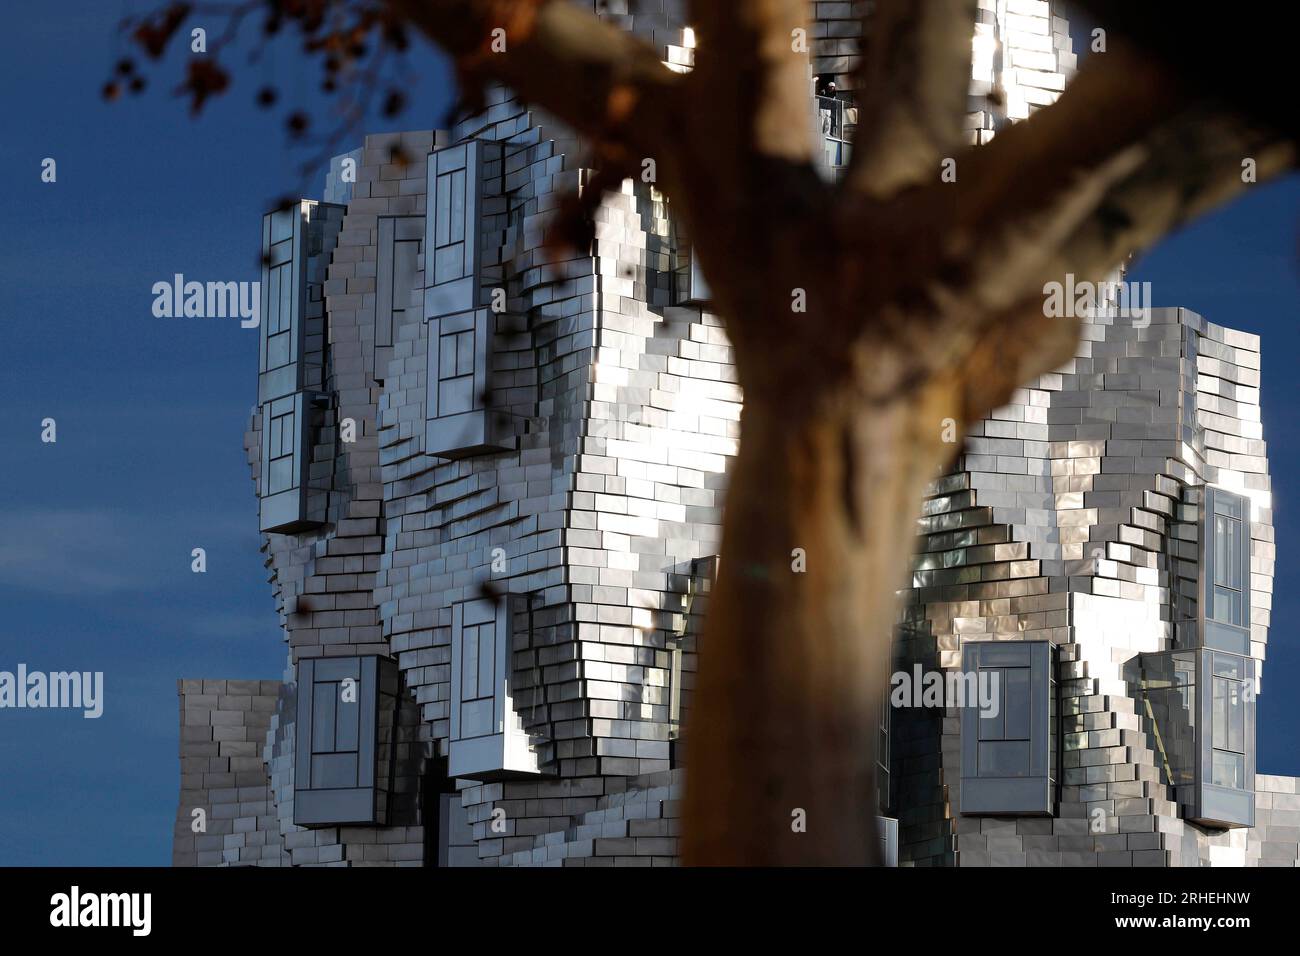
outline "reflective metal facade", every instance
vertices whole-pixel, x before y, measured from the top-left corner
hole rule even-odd
[[[904,865],[1296,865],[1300,819],[1296,779],[1253,773],[1253,702],[1240,735],[1242,759],[1241,788],[1216,788],[1212,768],[1219,734],[1207,654],[1220,654],[1253,696],[1268,640],[1274,558],[1272,506],[1259,405],[1259,340],[1180,309],[1152,309],[1149,316],[1089,318],[1077,356],[1068,366],[1034,381],[972,432],[954,470],[933,485],[921,521],[923,536],[896,650],[898,668],[960,669],[963,650],[978,642],[1050,642],[1058,648],[1062,744],[1060,803],[1052,819],[970,813],[962,804],[965,754],[956,710],[895,710],[895,783]],[[1202,650],[1207,632],[1202,542],[1209,517],[1205,504],[1216,488],[1238,493],[1248,505],[1249,657]],[[1162,654],[1186,652],[1199,696],[1160,713],[1145,692]],[[1191,708],[1177,720],[1169,711]]]

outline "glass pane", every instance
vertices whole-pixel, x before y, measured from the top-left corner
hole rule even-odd
[[[279,304],[279,293],[282,271],[279,267],[269,270],[268,304],[269,314],[266,318],[267,333],[272,334],[282,331],[279,322],[280,313]]]
[[[468,738],[489,735],[492,731],[492,716],[493,702],[491,698],[464,703],[461,708],[461,738]]]
[[[314,755],[311,765],[311,789],[334,789],[355,787],[357,782],[358,757],[355,753],[327,753]]]
[[[1245,789],[1245,755],[1214,750],[1213,754],[1211,784],[1236,789]]]
[[[292,328],[292,310],[293,306],[292,297],[293,288],[292,281],[291,263],[287,263],[280,268],[282,273],[280,285],[280,328],[287,331]]]
[[[1028,740],[1030,736],[1030,669],[1026,667],[1005,668],[1002,672],[1004,687],[1002,695],[1002,704],[1005,709],[1005,720],[1004,737],[1009,740]]]
[[[289,364],[289,352],[290,336],[288,332],[269,336],[267,342],[267,370],[273,370]]]
[[[1030,771],[1030,745],[1028,741],[989,741],[978,743],[978,771],[980,776],[1028,776]]]
[[[1183,712],[1187,714],[1189,719],[1189,726],[1195,727],[1195,691],[1193,686],[1183,686],[1179,688],[1179,702],[1182,708]]]
[[[1232,681],[1219,677],[1214,677],[1212,684],[1213,689],[1212,706],[1212,746],[1217,749],[1228,749],[1228,731],[1229,685]]]
[[[312,702],[311,746],[314,753],[323,753],[335,751],[335,715],[336,703],[339,692],[339,683],[316,683],[313,689]]]
[[[462,700],[471,700],[479,696],[477,685],[478,671],[478,650],[477,629],[473,627],[464,627],[462,631],[461,694]]]
[[[1240,624],[1240,597],[1239,593],[1226,588],[1216,586],[1212,596],[1213,603],[1211,616],[1213,620],[1224,623],[1233,624]]]
[[[1245,729],[1246,707],[1242,692],[1243,685],[1236,681],[1228,681],[1228,749],[1237,753],[1245,753]]]
[[[478,687],[480,696],[492,696],[494,692],[495,648],[495,625],[479,625],[478,630],[479,649],[478,654]]]
[[[456,343],[457,347],[457,353],[456,370],[458,375],[472,375],[474,370],[474,334],[471,330],[458,335]]]
[[[1213,680],[1213,719],[1212,744],[1213,748],[1241,753],[1245,752],[1245,727],[1246,707],[1240,682],[1216,676]]]
[[[1240,496],[1219,490],[1214,493],[1214,512],[1234,518],[1243,518],[1242,510],[1243,500]]]
[[[1005,671],[1001,668],[981,668],[975,673],[979,682],[986,682],[991,691],[991,699],[998,704],[997,713],[987,713],[981,709],[978,723],[978,740],[985,741],[1003,740],[1005,734],[1006,716],[1007,710],[1005,703],[1006,690]]]
[[[298,212],[297,206],[272,213],[270,240],[274,244],[292,236],[294,220]]]
[[[1213,675],[1227,677],[1240,681],[1246,680],[1248,675],[1245,659],[1233,655],[1222,653],[1214,653],[1212,659]]]
[[[354,751],[358,750],[360,714],[359,695],[360,688],[359,683],[353,688],[353,692],[345,696],[341,691],[342,685],[331,685],[339,690],[339,698],[336,705],[335,730],[335,742],[334,751],[339,752]]]
[[[440,416],[446,416],[470,411],[473,407],[473,380],[471,375],[449,380],[439,384],[439,394],[438,411]]]
[[[465,251],[463,243],[457,243],[438,250],[435,255],[434,274],[435,285],[462,278],[464,274],[464,263]]]
[[[437,184],[434,246],[441,247],[449,244],[450,222],[451,178],[448,174],[439,176],[437,180]]]
[[[456,373],[456,335],[445,335],[439,337],[438,350],[439,378],[444,380],[454,377]]]
[[[466,236],[466,229],[467,197],[466,192],[467,178],[465,170],[459,170],[452,173],[450,223],[450,238],[452,242],[462,242]]]
[[[273,432],[273,439],[276,458],[292,454],[294,450],[294,414],[275,418],[276,428]]]
[[[283,417],[271,418],[267,426],[268,430],[267,438],[268,442],[268,459],[282,458],[282,435]]]
[[[293,475],[292,471],[293,457],[289,456],[272,462],[270,468],[270,493],[274,494],[293,487]]]
[[[1236,571],[1236,521],[1221,515],[1214,515],[1214,583],[1229,588],[1239,588]]]

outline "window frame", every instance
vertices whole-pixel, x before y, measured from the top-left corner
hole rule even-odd
[[[458,778],[488,780],[540,772],[538,754],[517,713],[514,703],[513,640],[512,624],[516,616],[528,621],[527,598],[517,595],[504,595],[497,599],[485,598],[467,600],[452,605],[450,689],[449,694],[448,775]],[[463,649],[466,627],[482,628],[490,625],[493,629],[490,637],[495,657],[490,671],[492,710],[489,732],[465,736],[463,707],[468,657]],[[482,674],[476,662],[475,690],[481,691]],[[480,693],[471,703],[489,699]],[[475,637],[482,647],[482,633],[479,629]]]
[[[1166,782],[1171,786],[1184,819],[1203,826],[1221,828],[1254,826],[1256,731],[1254,686],[1258,667],[1254,658],[1203,647],[1140,654],[1141,681],[1133,694],[1145,722],[1150,722],[1154,744],[1162,760]],[[1231,739],[1226,747],[1218,746],[1228,712],[1218,713],[1216,689],[1222,679],[1238,683],[1236,694],[1241,716],[1241,750],[1232,749]],[[1215,782],[1215,754],[1241,756],[1242,787]]]
[[[496,323],[489,299],[489,286],[501,285],[501,269],[487,248],[485,217],[502,218],[503,147],[498,143],[472,139],[430,153],[428,160],[426,210],[423,245],[424,273],[423,315],[427,336],[425,434],[425,454],[449,460],[514,448],[513,428],[508,417],[491,410],[492,357]],[[451,336],[469,336],[473,370],[448,377],[459,380],[469,377],[470,394],[449,411],[442,395],[444,354]]]
[[[961,767],[960,809],[961,815],[1055,816],[1059,798],[1060,725],[1056,675],[1057,650],[1050,641],[971,641],[961,643],[963,675],[974,675],[977,687],[981,671],[1027,670],[1025,713],[1027,737],[1010,738],[1010,742],[1026,741],[1026,757],[1022,773],[980,767],[981,743],[997,742],[984,736],[986,729],[977,699],[960,707]],[[999,713],[1005,730],[1006,696],[1011,683],[999,677]]]
[[[1254,808],[1256,741],[1256,717],[1254,688],[1257,666],[1253,658],[1210,648],[1199,649],[1198,680],[1201,691],[1198,710],[1202,733],[1197,746],[1196,790],[1193,802],[1193,820],[1210,826],[1247,827],[1254,825]],[[1223,720],[1234,719],[1225,702],[1224,713],[1218,713],[1216,690],[1225,683],[1235,688],[1237,712],[1241,721],[1241,751],[1232,747],[1230,728],[1221,727]],[[1216,779],[1216,757],[1219,753],[1240,758],[1242,786],[1222,783]],[[1221,731],[1228,732],[1228,746],[1220,747]]]
[[[1251,649],[1251,503],[1248,497],[1214,486],[1205,486],[1204,503],[1200,524],[1201,537],[1200,642],[1203,646],[1248,657]],[[1217,616],[1217,596],[1227,591],[1237,611],[1225,619]],[[1241,588],[1219,583],[1221,578],[1230,581],[1235,578]],[[1220,523],[1230,523],[1225,530]]]
[[[311,828],[341,825],[383,825],[387,822],[388,796],[392,788],[398,692],[400,679],[395,661],[386,657],[371,655],[352,657],[302,658],[296,665],[296,696],[293,818],[295,825]],[[355,720],[346,725],[351,746],[339,746],[338,708],[353,706],[334,697],[345,680],[356,680]],[[353,774],[346,774],[346,767],[335,757],[353,757]],[[333,724],[328,729],[320,725],[322,718]],[[336,776],[341,770],[347,779]],[[340,764],[332,767],[326,761]]]
[[[293,533],[321,524],[309,516],[309,472],[313,442],[315,409],[327,401],[323,395],[308,391],[300,391],[265,402],[261,407],[259,506],[259,527],[262,532]],[[272,488],[276,463],[287,460],[289,464],[290,484],[281,488]],[[285,453],[286,440],[291,450]]]

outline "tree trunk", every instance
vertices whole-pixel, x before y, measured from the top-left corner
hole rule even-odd
[[[953,447],[940,441],[944,416],[933,390],[920,389],[873,406],[851,382],[813,385],[819,397],[802,410],[787,381],[785,395],[761,395],[746,386],[740,447],[730,475],[721,565],[700,647],[699,671],[686,740],[686,809],[681,858],[688,865],[878,864],[874,761],[881,695],[886,687],[897,590],[904,585],[923,488]]]

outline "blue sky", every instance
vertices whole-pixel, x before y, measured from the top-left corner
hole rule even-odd
[[[0,711],[0,864],[168,864],[178,785],[177,677],[279,678],[285,658],[256,531],[256,504],[241,439],[256,392],[256,334],[232,319],[161,319],[153,317],[151,286],[179,272],[198,280],[255,280],[260,215],[278,197],[301,189],[300,165],[316,151],[286,146],[281,114],[255,108],[254,93],[266,81],[278,82],[290,102],[313,106],[316,76],[289,47],[272,63],[237,70],[233,89],[195,122],[170,92],[181,76],[176,61],[152,72],[149,92],[108,106],[98,91],[125,45],[113,40],[118,17],[148,5],[138,2],[25,3],[12,11],[0,39],[0,58],[14,82],[5,85],[0,167],[6,183],[0,353],[0,668],[104,670],[108,704],[99,721],[66,711]],[[1276,489],[1279,556],[1273,632],[1260,707],[1259,768],[1265,772],[1300,773],[1296,698],[1279,690],[1300,681],[1300,655],[1286,622],[1297,615],[1299,527],[1292,502],[1300,500],[1300,439],[1294,418],[1295,382],[1289,367],[1300,350],[1296,263],[1300,178],[1256,188],[1242,201],[1166,242],[1132,276],[1152,281],[1156,305],[1186,305],[1213,321],[1264,335],[1264,415]],[[419,77],[408,111],[395,121],[370,116],[365,131],[436,127],[450,102],[450,76],[441,60],[419,47],[410,64]],[[57,419],[58,443],[40,443],[40,421]],[[206,548],[208,573],[192,574],[190,551]],[[58,161],[56,184],[39,182],[44,157]]]
[[[315,91],[317,79],[291,47],[277,52],[278,63],[236,70],[233,88],[193,122],[184,103],[171,95],[182,73],[175,61],[151,72],[147,93],[106,105],[98,93],[125,44],[114,40],[122,13],[149,7],[147,3],[23,3],[10,12],[0,47],[6,74],[0,166],[9,188],[3,204],[0,365],[0,668],[104,670],[107,708],[97,721],[69,711],[0,711],[0,864],[167,864],[179,781],[177,677],[280,678],[285,651],[259,550],[256,501],[241,441],[256,394],[257,331],[240,329],[238,319],[155,319],[151,286],[178,273],[199,280],[257,280],[261,214],[281,196],[304,188],[300,168],[318,149],[286,145],[282,111],[267,113],[252,102],[263,82],[278,81],[288,105]],[[420,78],[406,113],[392,121],[370,116],[363,131],[436,127],[450,102],[451,79],[442,61],[420,48],[409,63]],[[56,419],[58,443],[40,443],[40,420]],[[206,548],[207,573],[191,573],[191,548]],[[44,157],[57,159],[57,183],[39,182]]]

